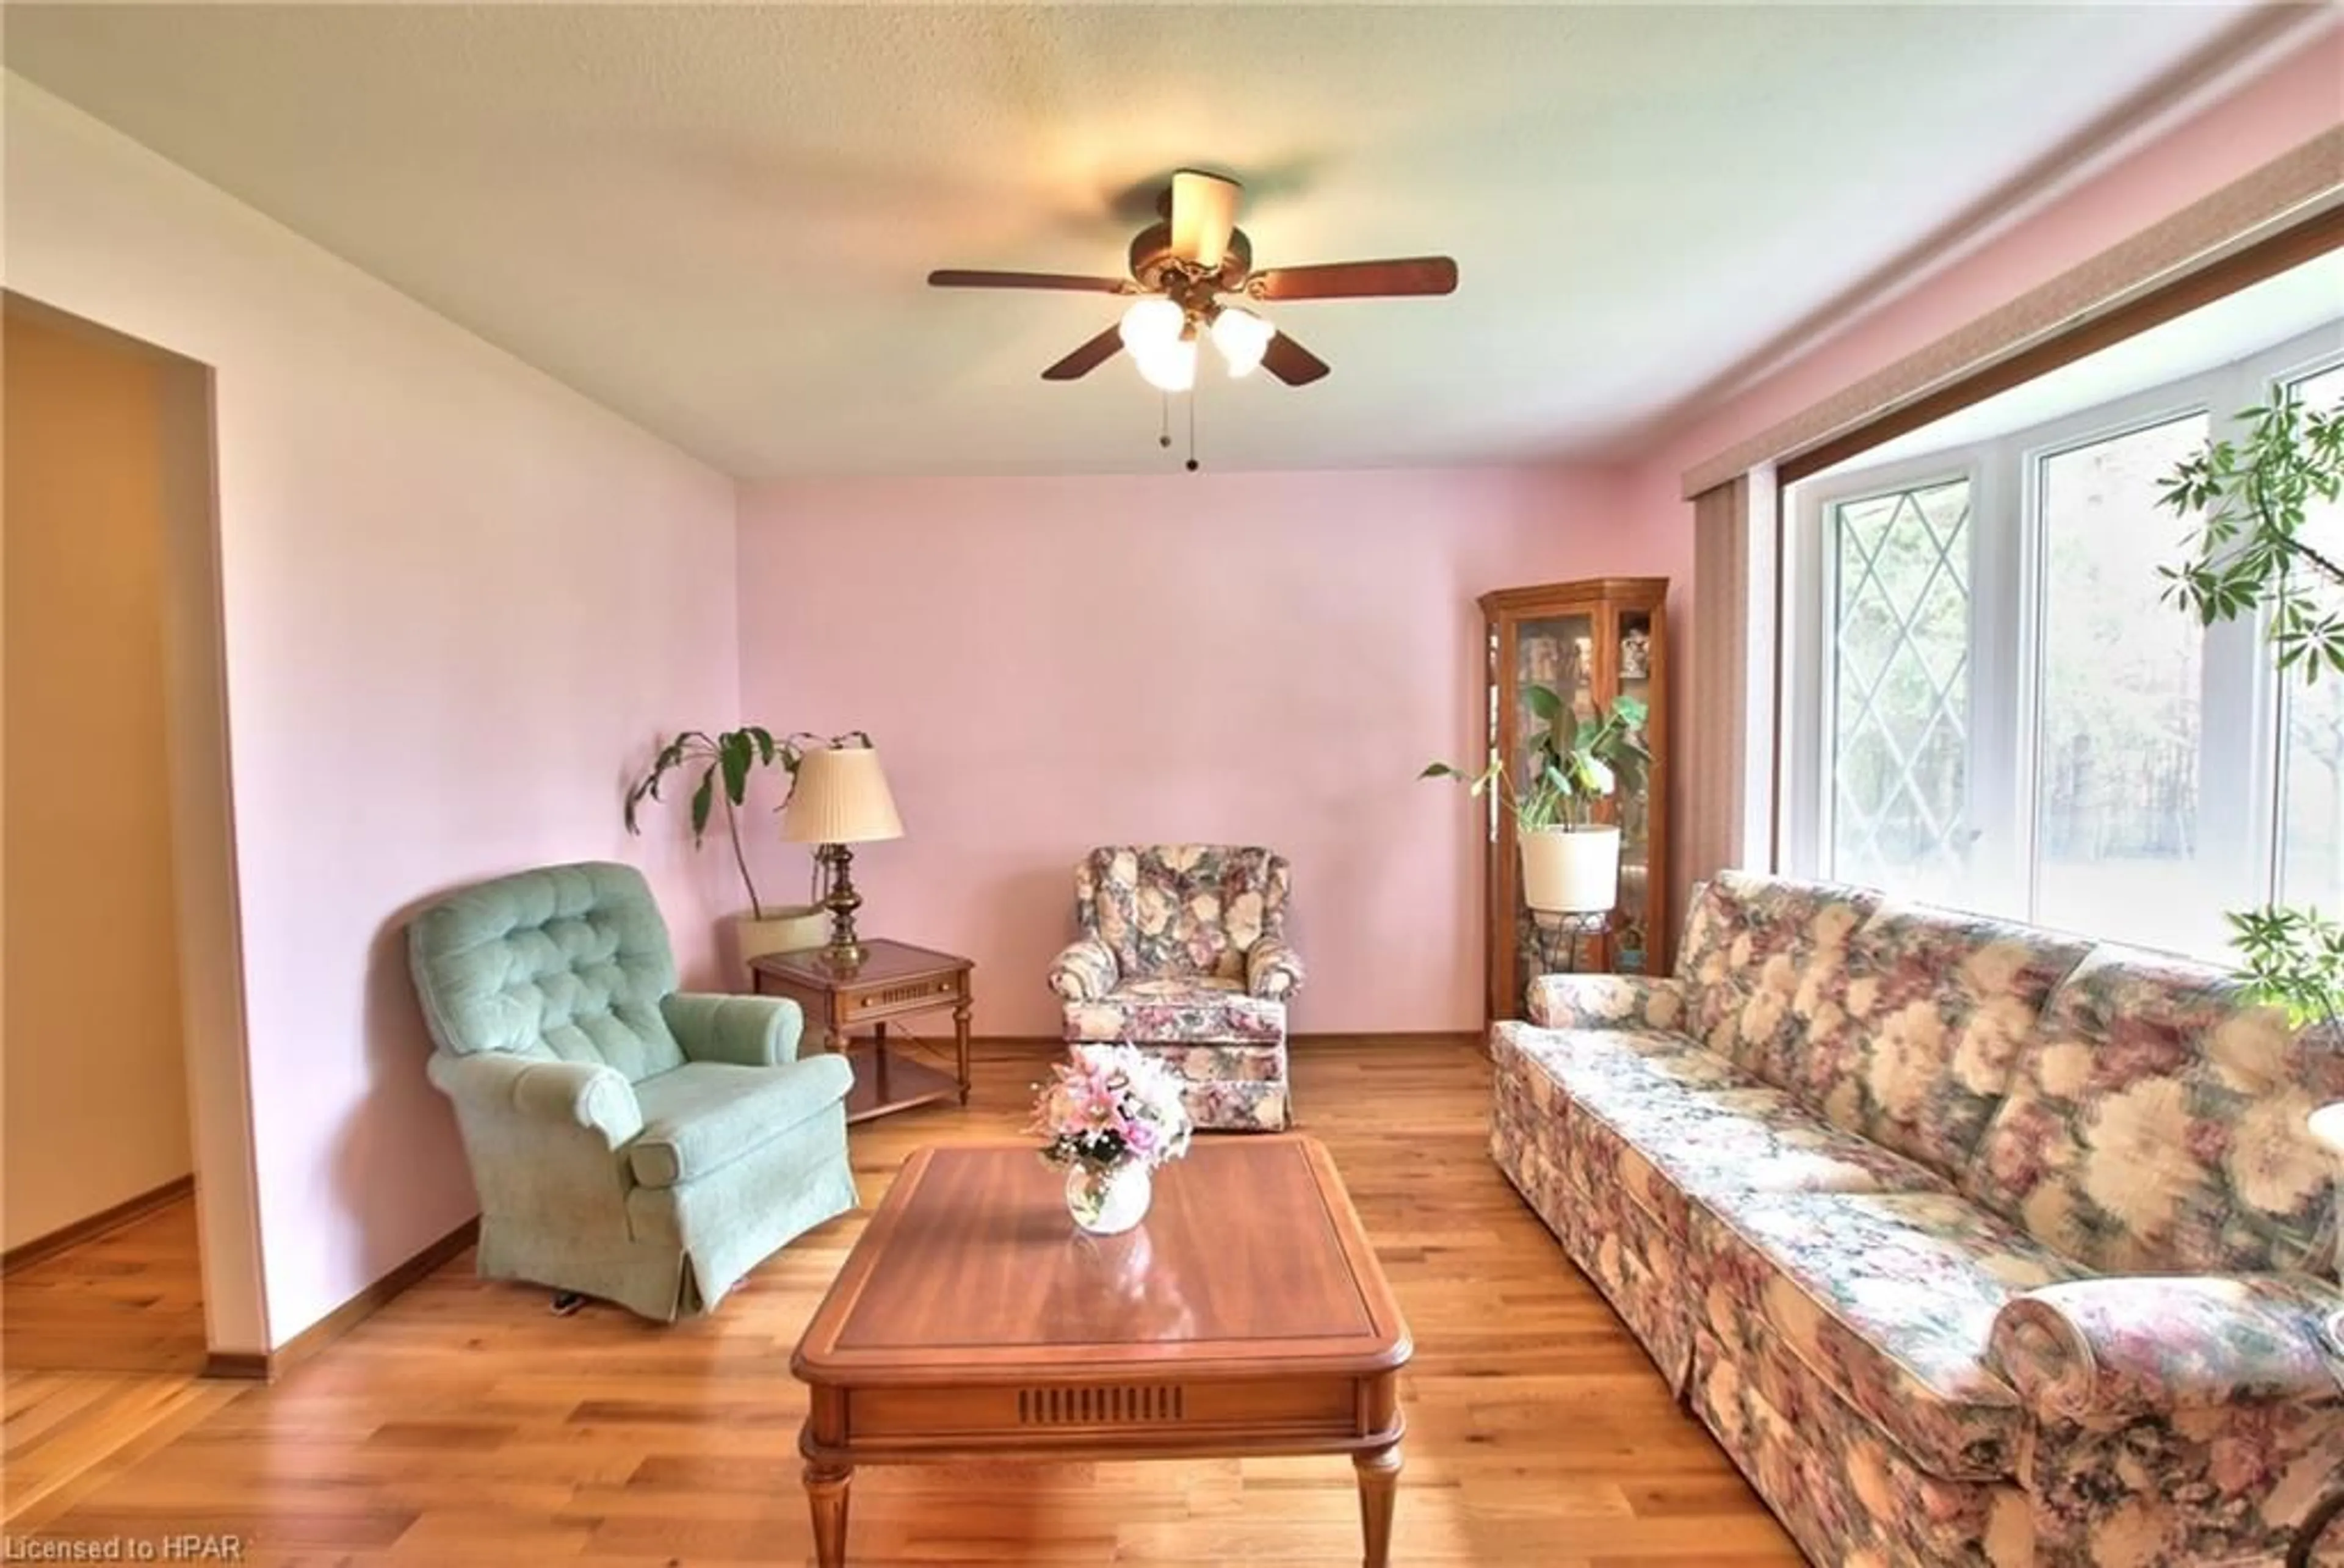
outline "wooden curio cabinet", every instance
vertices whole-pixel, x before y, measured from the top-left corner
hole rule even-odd
[[[1551,686],[1586,718],[1624,693],[1649,704],[1646,741],[1653,762],[1640,789],[1605,802],[1597,814],[1622,828],[1619,900],[1610,916],[1585,919],[1532,913],[1522,902],[1515,826],[1510,811],[1493,805],[1488,820],[1487,1008],[1490,1019],[1523,1018],[1529,980],[1541,974],[1577,971],[1668,974],[1674,935],[1668,910],[1666,810],[1671,767],[1668,742],[1671,693],[1665,623],[1666,578],[1613,578],[1505,590],[1479,600],[1486,618],[1490,744],[1505,758],[1510,776],[1521,778],[1538,721],[1521,694],[1531,683]]]

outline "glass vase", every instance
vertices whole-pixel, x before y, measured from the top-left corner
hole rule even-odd
[[[1148,1167],[1134,1160],[1102,1167],[1078,1163],[1068,1168],[1065,1190],[1068,1212],[1077,1227],[1094,1235],[1115,1235],[1129,1230],[1143,1219],[1152,1200],[1152,1177]]]

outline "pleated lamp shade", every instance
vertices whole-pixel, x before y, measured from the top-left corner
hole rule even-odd
[[[855,746],[809,751],[800,763],[794,789],[783,815],[782,836],[787,842],[815,844],[848,844],[895,839],[903,836],[903,827],[874,748]]]

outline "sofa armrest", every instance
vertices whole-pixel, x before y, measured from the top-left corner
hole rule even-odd
[[[623,1075],[607,1066],[523,1057],[488,1052],[460,1056],[435,1050],[426,1067],[430,1081],[464,1108],[492,1118],[511,1118],[551,1128],[575,1127],[595,1134],[611,1150],[622,1146],[642,1130],[642,1117],[632,1087]]]
[[[2263,1275],[2098,1278],[2051,1285],[2024,1293],[2003,1305],[1992,1327],[1987,1357],[2040,1421],[2124,1420],[2187,1409],[2344,1399],[2344,1345],[2335,1341],[2344,1290],[2310,1275]]]
[[[1076,1002],[1102,1000],[1119,982],[1119,966],[1114,952],[1104,943],[1094,937],[1080,939],[1066,947],[1052,960],[1047,977],[1050,989],[1066,1001]]]
[[[1285,999],[1301,988],[1307,971],[1298,955],[1280,939],[1266,938],[1257,942],[1247,953],[1246,972],[1248,994],[1259,998]]]
[[[1542,975],[1530,984],[1528,996],[1530,1021],[1549,1028],[1672,1029],[1680,1028],[1687,1012],[1682,985],[1676,979],[1602,974]]]
[[[743,995],[677,993],[662,999],[662,1013],[688,1060],[748,1067],[772,1067],[795,1061],[804,1024],[801,1007],[793,999]]]

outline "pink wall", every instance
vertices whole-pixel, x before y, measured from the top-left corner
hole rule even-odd
[[[858,855],[866,929],[967,953],[977,960],[976,1028],[990,1034],[1053,1035],[1058,1017],[1042,980],[1048,958],[1071,935],[1071,868],[1093,843],[1187,840],[1265,842],[1295,862],[1295,936],[1312,971],[1293,1027],[1312,1032],[1449,1030],[1478,1027],[1480,853],[1471,812],[1456,790],[1413,779],[1425,760],[1470,757],[1481,733],[1478,593],[1498,587],[1582,576],[1681,572],[1683,537],[1622,526],[1614,475],[1488,470],[1014,480],[854,481],[767,485],[744,491],[740,541],[743,708],[774,726],[874,733],[908,834]],[[761,859],[797,882],[803,860],[762,834]]]
[[[400,922],[419,903],[454,884],[545,861],[617,856],[642,863],[657,881],[690,967],[708,975],[713,862],[694,862],[672,823],[631,842],[618,821],[621,778],[662,728],[728,720],[737,702],[732,484],[45,94],[6,81],[7,287],[215,367],[220,561],[264,1316],[215,1327],[215,1350],[278,1346],[476,1211],[449,1108],[422,1073],[428,1047],[407,979]]]

